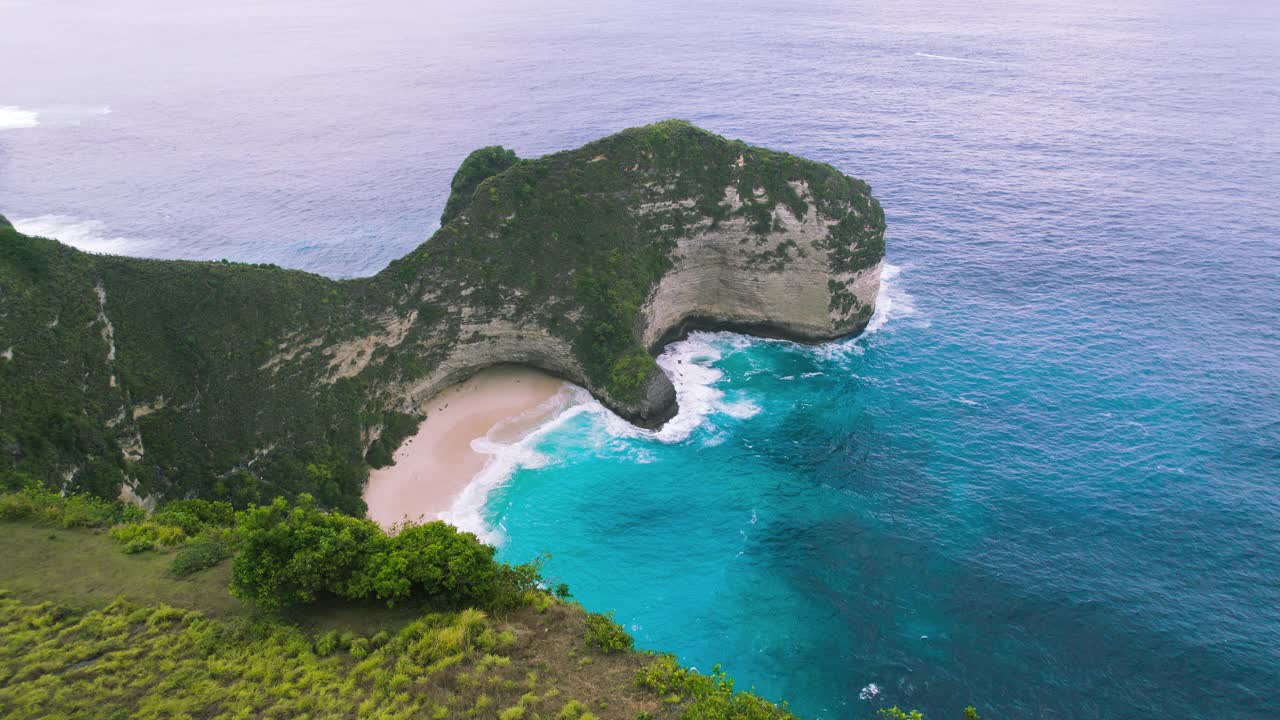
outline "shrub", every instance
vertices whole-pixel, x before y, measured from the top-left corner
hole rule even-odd
[[[47,490],[35,483],[29,483],[21,490],[0,495],[0,520],[29,520],[65,528],[84,527],[107,527],[117,522],[137,520],[142,516],[142,510],[136,506],[115,502],[110,502],[89,494],[72,494],[64,496]]]
[[[312,602],[319,592],[328,592],[347,597],[358,597],[364,593],[352,593],[352,578],[367,565],[368,557],[386,537],[372,521],[318,511],[310,496],[304,494],[292,510],[282,498],[269,505],[250,509],[241,514],[237,528],[240,551],[233,563],[232,594],[267,609],[275,609]]]
[[[686,697],[689,702],[682,717],[688,720],[794,720],[785,703],[777,706],[751,693],[734,692],[734,683],[717,665],[710,675],[704,675],[680,666],[671,655],[664,655],[639,670],[636,677],[636,685],[677,702]]]
[[[303,495],[292,509],[283,499],[242,513],[236,530],[241,549],[233,564],[232,594],[271,610],[312,602],[320,592],[351,599],[380,599],[390,605],[411,598],[449,607],[507,608],[522,605],[526,593],[538,585],[538,565],[513,566],[496,562],[493,549],[471,535],[439,521],[401,526],[399,534],[390,537],[372,521],[318,510],[309,495]]]
[[[195,535],[205,528],[218,527],[230,527],[234,521],[234,510],[229,503],[192,499],[190,500],[180,500],[167,503],[150,516],[154,523],[181,528],[188,535]]]
[[[151,551],[156,549],[155,543],[145,538],[136,538],[125,543],[123,549],[126,554],[134,554]]]
[[[614,621],[614,614],[612,610],[608,614],[588,613],[585,621],[586,625],[585,638],[586,644],[607,652],[627,651],[632,649],[634,642],[633,638],[627,633],[623,627]]]
[[[354,659],[361,660],[367,657],[370,652],[370,644],[368,639],[361,637],[357,637],[352,640],[349,646],[349,652]]]
[[[125,546],[127,552],[138,552],[137,548],[148,546],[143,549],[151,549],[159,547],[173,547],[187,542],[187,534],[179,527],[158,524],[149,520],[116,526],[109,531],[110,536],[118,542]]]
[[[229,540],[225,532],[206,530],[177,552],[170,567],[172,574],[183,577],[214,566],[223,560],[231,556],[232,552]]]
[[[569,700],[562,708],[557,716],[558,720],[578,720],[586,710],[585,706],[580,702],[576,700]]]
[[[338,632],[334,631],[330,631],[317,638],[315,645],[315,653],[321,657],[330,655],[338,649],[340,644]]]

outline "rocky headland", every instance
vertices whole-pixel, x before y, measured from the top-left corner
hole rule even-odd
[[[164,261],[85,254],[51,240],[24,236],[0,217],[0,466],[10,484],[33,479],[50,486],[114,496],[122,485],[141,496],[208,497],[245,504],[308,491],[330,507],[361,513],[360,491],[369,466],[382,465],[427,412],[430,397],[490,366],[515,363],[535,367],[582,386],[620,416],[645,427],[658,427],[677,412],[674,388],[652,359],[663,345],[694,329],[728,329],[810,343],[860,332],[872,315],[884,250],[884,215],[867,185],[826,165],[728,140],[677,120],[621,132],[575,149],[525,161],[496,146],[469,155],[455,177],[440,231],[375,277],[340,281],[276,267],[223,262]]]

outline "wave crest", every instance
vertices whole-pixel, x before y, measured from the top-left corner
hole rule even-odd
[[[85,220],[67,215],[47,214],[29,218],[12,220],[14,227],[24,234],[41,237],[52,238],[87,252],[110,254],[126,254],[136,251],[138,244],[127,238],[109,235],[106,231],[104,222],[96,220]]]
[[[30,128],[36,127],[40,124],[38,112],[16,106],[0,106],[0,130],[8,130]]]

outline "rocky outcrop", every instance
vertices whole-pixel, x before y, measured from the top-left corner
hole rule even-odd
[[[644,346],[655,356],[668,344],[696,330],[727,330],[806,343],[822,342],[858,333],[865,328],[874,309],[882,263],[854,272],[838,272],[833,268],[824,245],[834,220],[814,213],[799,219],[782,207],[776,212],[781,231],[753,240],[746,221],[739,219],[696,230],[679,240],[674,254],[674,267],[664,275],[649,296],[640,313],[638,333]],[[675,389],[664,373],[653,374],[637,401],[619,401],[589,379],[567,343],[542,329],[518,325],[505,317],[463,325],[463,338],[475,333],[484,339],[459,345],[433,375],[405,391],[408,407],[425,407],[425,401],[442,389],[494,364],[511,363],[530,365],[588,388],[610,408],[633,423],[647,427],[660,426],[677,412]],[[833,283],[854,297],[855,302],[839,308],[833,301]]]
[[[439,234],[372,281],[400,299],[376,332],[327,351],[335,368],[330,381],[356,376],[382,359],[415,354],[432,357],[431,368],[386,386],[385,401],[402,412],[419,415],[432,395],[486,367],[506,363],[528,364],[583,386],[622,417],[647,428],[662,425],[677,411],[674,387],[651,360],[665,344],[695,329],[729,329],[811,343],[860,332],[873,313],[883,250],[883,215],[866,185],[825,165],[731,141],[683,123],[670,122],[629,130],[577,149],[534,160],[519,160],[503,147],[485,147],[466,159],[458,173]],[[445,307],[449,318],[443,322],[425,306]],[[413,330],[424,319],[433,326]]]
[[[798,218],[784,206],[776,207],[773,226],[780,229],[766,236],[753,236],[745,219],[730,220],[680,239],[675,254],[675,267],[662,278],[644,309],[643,342],[652,352],[695,329],[724,329],[803,342],[822,342],[861,331],[867,323],[878,291],[881,263],[853,272],[836,271],[825,248],[835,219],[814,213]],[[841,290],[853,296],[855,302],[840,308],[833,295]],[[801,198],[813,202],[806,191]],[[726,192],[734,199],[733,187]]]

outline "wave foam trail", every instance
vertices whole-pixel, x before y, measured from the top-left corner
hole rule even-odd
[[[38,217],[14,220],[13,225],[20,232],[39,237],[50,237],[87,252],[105,252],[105,254],[122,255],[137,251],[137,243],[126,237],[110,236],[105,231],[106,225],[99,220],[84,220],[67,215],[36,215]]]
[[[39,125],[39,112],[15,106],[0,106],[0,130],[22,129],[35,127]]]
[[[675,385],[679,412],[659,430],[648,430],[634,426],[603,406],[584,389],[569,385],[548,403],[557,404],[550,419],[515,442],[505,443],[495,439],[502,426],[472,442],[472,450],[491,456],[484,468],[468,485],[449,510],[438,517],[493,544],[501,544],[504,539],[501,526],[491,528],[485,519],[485,507],[492,492],[510,479],[517,470],[545,467],[555,461],[535,449],[546,435],[582,413],[590,413],[599,419],[603,432],[595,441],[602,447],[611,441],[636,439],[672,443],[684,442],[699,427],[712,427],[709,418],[717,414],[736,419],[747,419],[762,412],[757,404],[742,396],[727,401],[723,392],[714,386],[724,375],[713,364],[722,358],[720,348],[727,344],[735,349],[746,347],[750,340],[727,333],[696,332],[683,341],[671,344],[655,361]],[[654,462],[652,454],[640,448],[628,453],[636,463]],[[723,436],[708,438],[707,447],[723,441]],[[534,412],[546,414],[546,406]]]
[[[902,270],[901,266],[891,265],[886,263],[882,270],[876,301],[876,309],[863,334],[870,334],[878,331],[893,318],[902,318],[917,315],[913,297],[900,287],[898,280]]]
[[[513,442],[502,442],[495,437],[502,432],[504,423],[494,428],[485,436],[471,441],[471,447],[475,452],[491,456],[481,471],[470,482],[448,510],[439,514],[438,518],[466,531],[473,532],[484,542],[497,545],[502,542],[501,528],[490,527],[485,521],[484,514],[485,506],[492,491],[502,485],[518,470],[524,468],[533,469],[545,467],[553,460],[535,449],[543,437],[587,408],[580,397],[585,391],[566,385],[561,392],[531,413],[542,414],[551,411],[551,418]]]
[[[898,320],[918,315],[913,298],[902,286],[899,280],[903,267],[886,263],[882,269],[880,283],[875,302],[875,311],[863,332],[855,337],[818,346],[814,350],[821,357],[831,359],[864,352],[863,342],[865,338],[878,332],[892,320]]]
[[[713,365],[723,356],[717,345],[727,342],[736,349],[746,346],[738,343],[750,341],[729,333],[694,332],[685,340],[671,344],[655,361],[669,377],[675,387],[679,409],[677,415],[656,431],[638,428],[594,402],[591,410],[604,414],[606,431],[615,438],[646,438],[668,443],[677,443],[685,440],[698,428],[709,424],[709,418],[717,412],[740,420],[759,414],[760,408],[745,398],[726,403],[724,393],[715,386],[724,374]]]
[[[915,56],[946,61],[967,63],[980,64],[995,64],[988,61],[976,59],[964,58],[920,52],[915,52]]]
[[[98,253],[123,254],[136,250],[136,243],[124,237],[110,236],[104,231],[105,225],[99,220],[84,220],[71,216],[55,214],[47,214],[30,218],[13,220],[14,227],[24,234],[55,239],[84,251]]]

